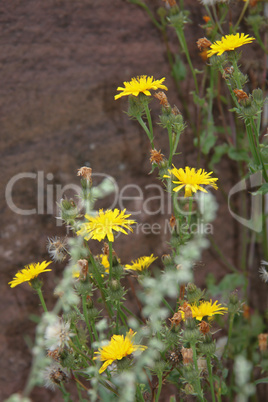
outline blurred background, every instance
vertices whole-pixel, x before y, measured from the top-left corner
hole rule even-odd
[[[3,0],[0,4],[1,83],[0,90],[1,116],[1,183],[3,196],[1,200],[1,271],[0,292],[1,296],[0,389],[0,400],[23,389],[31,366],[31,346],[34,339],[35,324],[30,317],[41,312],[37,297],[26,283],[11,290],[8,283],[24,265],[49,259],[46,246],[48,236],[65,236],[66,230],[56,219],[56,188],[62,188],[70,183],[80,185],[76,170],[83,166],[90,166],[94,173],[108,174],[114,177],[120,190],[127,184],[136,184],[143,190],[145,198],[156,196],[154,189],[146,189],[147,184],[158,184],[156,172],[150,175],[150,146],[146,136],[136,121],[131,121],[124,112],[127,108],[127,97],[115,101],[116,88],[137,75],[152,75],[157,79],[165,77],[170,105],[181,106],[168,64],[165,44],[160,33],[141,9],[125,0]],[[216,195],[219,208],[213,229],[216,243],[220,244],[228,261],[239,262],[239,248],[240,224],[232,218],[228,210],[224,192],[218,191]],[[168,234],[140,233],[122,239],[115,248],[123,263],[143,255],[168,253]],[[195,68],[201,68],[203,64],[196,47],[196,40],[203,36],[202,17],[204,10],[197,0],[185,1],[193,24],[186,25],[186,37]],[[219,263],[217,253],[211,247],[195,269],[195,278],[198,286],[205,286],[205,278],[210,271],[220,280],[229,271],[226,265]],[[176,167],[195,166],[197,155],[191,131],[187,128],[181,141]],[[233,162],[226,158],[217,167],[215,174],[226,194],[237,180]],[[256,265],[252,277],[251,308],[265,309],[266,298],[265,285],[259,281]],[[53,264],[53,272],[44,276],[44,295],[50,308],[54,304],[53,291],[65,264]],[[59,394],[40,388],[32,393],[32,401],[59,401]],[[9,207],[4,190],[13,183],[12,200],[16,207],[25,210],[37,209],[36,213],[22,216]],[[134,217],[139,223],[158,222],[162,225],[169,216],[165,212],[150,216],[142,213]],[[168,148],[168,140],[160,126],[156,132],[156,149],[161,149],[163,154]],[[190,94],[193,84],[189,74],[180,89],[189,105],[193,102]],[[158,100],[154,100],[150,105],[155,123],[160,109]],[[176,52],[178,45],[175,34],[170,31],[170,42]],[[164,5],[161,0],[147,1],[155,9]],[[44,186],[43,201],[38,200],[38,186]],[[109,208],[110,198],[96,205]],[[130,209],[139,210],[143,205],[129,203]],[[252,68],[248,60],[243,63],[245,68]],[[46,201],[52,197],[54,208]],[[95,244],[96,251],[100,253],[100,245]],[[27,178],[15,175],[27,173]]]

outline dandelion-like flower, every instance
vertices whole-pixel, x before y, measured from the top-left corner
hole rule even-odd
[[[220,41],[216,41],[211,45],[207,55],[210,57],[216,54],[219,56],[223,54],[226,51],[231,51],[255,40],[255,38],[249,36],[242,33],[241,34],[237,33],[238,34],[225,35],[227,36],[222,37]]]
[[[41,263],[32,263],[27,266],[26,266],[21,270],[17,272],[17,273],[11,282],[9,282],[11,288],[13,288],[18,285],[24,282],[28,282],[30,284],[33,279],[37,278],[38,275],[44,272],[51,271],[51,269],[47,269],[47,266],[51,264],[53,262],[51,261],[48,262],[44,261]]]
[[[154,80],[153,76],[149,77],[149,76],[144,75],[136,78],[132,78],[130,82],[124,82],[124,87],[118,87],[117,90],[122,92],[114,97],[115,100],[121,97],[126,96],[132,95],[137,96],[141,93],[143,93],[147,96],[151,96],[150,90],[164,89],[167,90],[169,89],[166,86],[162,84],[165,79],[166,78],[163,78],[159,80]]]
[[[85,240],[94,239],[101,241],[107,237],[110,242],[114,242],[114,236],[113,231],[120,232],[127,234],[126,230],[134,231],[133,230],[130,225],[137,223],[133,220],[127,219],[132,214],[125,214],[126,210],[120,211],[118,209],[110,210],[105,211],[105,212],[101,209],[98,216],[94,217],[94,216],[85,215],[85,217],[89,222],[82,223],[81,229],[76,234],[83,236]]]
[[[198,321],[202,321],[203,317],[211,317],[211,318],[215,315],[219,314],[222,315],[228,312],[228,308],[223,306],[216,301],[213,304],[211,299],[210,301],[206,301],[202,302],[197,306],[198,305],[190,305],[190,307],[192,311],[192,317],[197,319]],[[185,318],[184,313],[182,310],[182,314],[184,320]]]
[[[110,342],[105,346],[99,348],[97,352],[95,352],[96,356],[93,358],[104,362],[99,371],[100,374],[105,371],[107,367],[117,360],[120,360],[138,350],[144,351],[147,347],[143,345],[136,345],[133,343],[133,339],[136,333],[135,333],[130,329],[126,336],[122,335],[113,335]]]
[[[152,254],[149,256],[145,256],[141,257],[134,261],[131,261],[132,265],[127,264],[126,266],[125,264],[125,268],[128,269],[136,271],[144,271],[149,268],[149,267],[157,258]]]
[[[56,317],[47,327],[45,331],[45,335],[44,335],[48,349],[51,351],[53,351],[57,349],[63,349],[66,345],[67,347],[70,341],[71,341],[71,337],[75,335],[75,334],[70,331],[70,322],[68,322],[64,323],[63,320],[58,317]]]
[[[196,170],[195,168],[189,168],[188,166],[184,169],[177,169],[173,164],[173,169],[169,170],[169,173],[174,176],[179,180],[172,180],[172,182],[179,185],[172,190],[177,192],[185,186],[185,193],[184,197],[191,197],[192,193],[196,193],[199,190],[203,192],[208,192],[200,185],[209,185],[216,189],[218,188],[215,183],[219,178],[211,178],[210,175],[214,172],[207,172],[203,169]],[[172,176],[164,175],[165,178],[170,178]]]

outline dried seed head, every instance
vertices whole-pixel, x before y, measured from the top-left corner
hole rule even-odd
[[[247,94],[242,90],[236,89],[234,89],[233,92],[235,93],[236,97],[238,100],[239,103],[242,100],[247,99],[249,98]]]
[[[180,350],[178,349],[173,350],[168,352],[167,357],[170,362],[174,364],[178,364],[181,360],[182,362],[182,355]]]
[[[56,262],[61,262],[66,258],[67,254],[67,238],[62,238],[55,236],[57,237],[48,238],[47,243],[47,248],[49,256]]]
[[[107,244],[105,241],[104,246],[102,249],[103,254],[105,255],[109,255],[109,247],[108,242]]]
[[[196,43],[197,43],[197,46],[200,51],[202,51],[208,48],[212,45],[211,41],[210,41],[205,37],[203,38],[198,39]]]
[[[199,325],[199,331],[203,334],[205,335],[206,334],[210,332],[210,325],[205,321],[201,321],[201,323]]]
[[[51,389],[51,390],[55,390],[56,386],[60,385],[62,383],[67,382],[69,377],[67,372],[58,364],[54,363],[56,364],[53,364],[44,371],[43,376],[45,384],[45,387]]]
[[[92,177],[91,179],[92,173],[92,169],[88,167],[84,167],[86,166],[79,168],[78,171],[77,176],[81,176],[85,179],[91,183],[92,183]]]
[[[186,348],[182,347],[181,352],[183,360],[183,364],[186,365],[192,364],[193,362],[193,350],[190,348]]]
[[[166,108],[170,108],[170,107],[166,94],[162,91],[155,93],[154,96],[156,98],[159,100],[161,105]]]
[[[259,348],[262,353],[264,351],[267,350],[267,341],[268,335],[267,333],[263,333],[258,335]]]
[[[159,165],[160,165],[160,164],[163,160],[163,156],[165,155],[161,154],[161,150],[158,151],[154,149],[153,148],[150,152],[151,154],[150,161],[151,163],[155,163]]]

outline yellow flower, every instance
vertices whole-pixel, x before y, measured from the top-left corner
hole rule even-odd
[[[51,269],[46,269],[48,265],[52,263],[52,261],[48,262],[44,261],[41,263],[33,263],[26,266],[22,270],[17,272],[17,273],[11,282],[9,282],[11,288],[12,288],[24,282],[28,282],[30,285],[30,282],[40,274],[44,272],[51,271]]]
[[[143,271],[147,269],[157,258],[158,257],[154,257],[152,253],[151,256],[147,256],[141,257],[134,261],[131,261],[132,265],[127,264],[126,266],[125,264],[125,268],[128,269],[136,271]]]
[[[217,41],[211,45],[207,55],[210,57],[217,53],[218,56],[222,55],[223,52],[227,51],[231,51],[245,44],[250,43],[254,40],[256,39],[242,33],[241,34],[237,33],[238,34],[225,35],[227,36],[222,37],[220,41]]]
[[[96,356],[94,358],[105,362],[100,368],[99,373],[104,372],[108,366],[112,364],[116,360],[120,360],[125,357],[132,354],[134,351],[139,350],[143,351],[148,347],[141,345],[134,345],[132,340],[136,333],[135,333],[130,329],[126,336],[120,335],[113,335],[109,344],[101,348],[100,347],[96,353],[95,351]]]
[[[118,87],[117,90],[122,92],[114,97],[115,100],[121,97],[126,96],[133,95],[138,97],[139,93],[143,93],[147,96],[151,96],[151,94],[149,90],[153,90],[162,89],[168,90],[166,86],[161,83],[166,79],[164,78],[163,78],[159,80],[154,80],[153,76],[149,77],[145,75],[136,78],[132,78],[130,82],[124,82],[124,87]]]
[[[195,317],[198,321],[202,321],[203,317],[207,316],[212,318],[214,315],[219,314],[223,315],[223,314],[227,313],[228,309],[227,307],[222,307],[221,304],[217,304],[218,302],[219,301],[215,301],[213,304],[211,299],[210,301],[205,301],[200,303],[199,306],[195,305],[190,305],[191,311],[192,309],[192,315],[194,319]],[[184,320],[184,313],[182,310],[181,313]]]
[[[177,192],[185,186],[185,193],[184,197],[191,197],[192,193],[196,193],[198,189],[203,192],[208,192],[200,185],[209,185],[216,189],[218,188],[215,182],[219,178],[210,178],[210,175],[214,172],[207,172],[203,169],[196,170],[193,168],[186,167],[185,170],[181,168],[177,169],[173,164],[173,169],[168,172],[174,176],[180,181],[172,180],[172,182],[179,185],[172,190]],[[164,177],[169,178],[172,176],[164,175]]]
[[[113,231],[121,232],[125,234],[128,234],[125,229],[133,231],[130,225],[137,223],[133,220],[126,219],[131,215],[129,214],[125,214],[126,210],[120,211],[118,209],[105,211],[105,212],[101,209],[98,216],[94,217],[94,216],[85,215],[85,218],[90,222],[83,223],[80,230],[76,234],[83,236],[85,240],[94,239],[101,241],[107,237],[109,242],[113,242],[114,238]]]

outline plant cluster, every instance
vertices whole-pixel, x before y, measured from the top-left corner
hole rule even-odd
[[[54,262],[67,262],[62,279],[54,291],[58,299],[53,309],[48,311],[42,292],[43,281],[39,277],[53,269],[52,262],[33,263],[21,269],[10,283],[11,288],[26,282],[36,291],[44,311],[37,328],[31,373],[22,398],[15,395],[9,398],[9,402],[20,400],[26,402],[34,385],[44,385],[51,389],[60,388],[64,401],[148,401],[159,401],[168,389],[173,389],[169,401],[184,400],[186,395],[194,395],[198,401],[221,401],[223,396],[231,400],[245,401],[256,392],[257,385],[268,380],[263,374],[268,370],[267,334],[265,330],[265,319],[258,312],[252,313],[248,305],[248,259],[248,228],[244,235],[240,267],[234,266],[222,253],[211,236],[207,236],[202,227],[213,222],[218,207],[213,194],[222,184],[211,170],[224,154],[236,161],[242,179],[247,165],[249,174],[260,172],[264,181],[255,194],[264,197],[268,190],[267,161],[267,147],[262,129],[263,92],[259,87],[247,92],[248,77],[242,73],[239,64],[240,54],[237,49],[256,40],[266,53],[260,30],[267,22],[262,15],[262,3],[247,0],[236,23],[228,23],[229,33],[224,36],[225,22],[229,7],[225,2],[202,1],[207,12],[204,28],[207,37],[198,40],[197,44],[205,61],[202,84],[191,60],[184,31],[185,25],[189,23],[189,12],[183,7],[183,1],[165,0],[165,6],[158,10],[159,21],[145,3],[139,0],[129,0],[145,10],[166,39],[168,26],[175,30],[193,78],[194,86],[193,99],[195,103],[198,123],[194,128],[191,120],[186,121],[195,133],[199,156],[196,167],[181,166],[177,151],[186,125],[183,115],[189,118],[189,111],[184,103],[183,113],[175,106],[170,106],[164,83],[165,79],[143,76],[133,78],[119,87],[115,100],[128,96],[128,115],[139,123],[149,139],[152,171],[157,170],[159,179],[172,199],[173,212],[170,218],[169,254],[157,256],[157,252],[123,264],[115,250],[121,236],[131,236],[136,223],[127,211],[118,209],[93,211],[95,189],[90,168],[84,166],[77,171],[82,180],[80,198],[86,212],[82,216],[74,201],[65,199],[60,204],[61,218],[71,230],[71,238],[53,238],[48,240],[48,253]],[[206,291],[194,285],[193,267],[212,242],[222,262],[230,271],[217,286],[212,275],[208,278]],[[160,103],[158,124],[166,133],[169,145],[169,154],[165,156],[155,146],[156,139],[154,125],[149,106],[152,101]],[[263,230],[261,236],[263,260],[260,270],[261,278],[268,283],[267,256],[266,216],[262,214]],[[181,58],[174,57],[167,46],[169,59],[176,85],[185,77],[184,65]],[[225,130],[225,141],[218,144],[213,109],[215,99],[220,109]],[[255,37],[236,32],[249,7],[247,22],[252,28]],[[91,250],[91,243],[98,241],[103,250],[96,256]],[[225,111],[231,114],[235,128],[234,132],[227,126]],[[199,168],[201,152],[205,157],[209,169]],[[218,91],[220,80],[224,81],[228,92],[223,95]],[[126,289],[126,279],[134,276],[135,284],[131,278]],[[129,294],[135,302],[129,307]],[[204,91],[207,81],[210,86]]]

